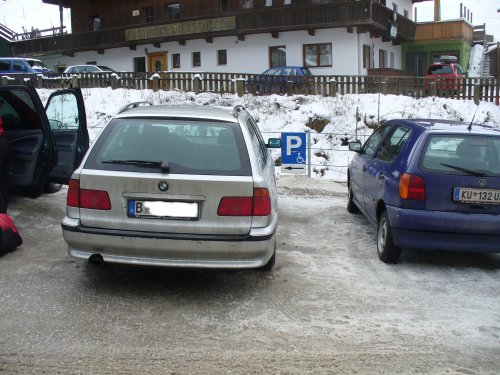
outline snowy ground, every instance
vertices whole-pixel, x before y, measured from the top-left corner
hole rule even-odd
[[[275,136],[280,132],[300,132],[311,129],[314,144],[312,162],[314,169],[312,177],[342,182],[346,180],[346,170],[351,154],[347,147],[341,145],[341,139],[347,137],[352,140],[357,137],[364,141],[372,132],[373,128],[380,122],[396,118],[435,118],[471,121],[474,116],[474,121],[500,127],[500,107],[492,103],[484,102],[477,107],[472,101],[437,98],[414,99],[404,96],[369,94],[359,95],[340,95],[334,98],[318,96],[286,96],[274,95],[258,97],[247,95],[240,97],[228,94],[223,95],[207,93],[197,95],[176,91],[129,90],[125,89],[98,88],[94,89],[83,89],[91,140],[107,121],[123,106],[131,102],[148,101],[153,103],[170,105],[191,103],[195,105],[223,106],[229,108],[241,103],[251,112],[265,136]],[[38,90],[43,101],[47,100],[51,90]],[[280,157],[279,152],[275,152],[274,157]]]
[[[65,187],[61,192],[36,199],[14,198],[9,209],[24,239],[22,247],[0,259],[0,373],[17,374],[249,374],[498,374],[500,365],[500,254],[460,254],[445,252],[404,251],[399,265],[386,265],[378,260],[375,244],[375,230],[362,215],[350,215],[346,209],[346,186],[327,179],[311,179],[304,176],[281,175],[278,179],[280,222],[277,237],[277,263],[273,272],[245,271],[198,271],[119,266],[95,267],[68,257],[59,223],[65,212]]]

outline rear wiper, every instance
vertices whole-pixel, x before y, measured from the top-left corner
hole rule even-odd
[[[477,171],[475,171],[465,168],[457,166],[451,165],[445,163],[441,163],[441,165],[457,170],[470,174],[476,176],[485,176],[486,173]]]
[[[117,164],[134,165],[152,167],[158,167],[162,169],[163,171],[168,172],[169,170],[169,165],[167,161],[158,161],[136,160],[105,160],[101,163]]]

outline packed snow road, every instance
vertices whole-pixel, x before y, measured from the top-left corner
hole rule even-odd
[[[61,233],[60,222],[65,210],[65,191],[35,199],[14,198],[9,209],[23,237],[23,246],[0,259],[0,373],[89,373],[262,374],[415,373],[494,374],[500,372],[500,256],[495,254],[458,254],[443,252],[404,251],[400,265],[386,265],[378,260],[375,247],[375,231],[362,216],[347,214],[345,185],[301,177],[281,176],[278,181],[280,196],[280,220],[276,269],[269,273],[258,271],[211,271],[141,268],[110,265],[97,266],[69,258]]]

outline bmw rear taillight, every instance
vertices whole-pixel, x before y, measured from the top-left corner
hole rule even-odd
[[[266,188],[254,188],[252,197],[224,197],[220,200],[217,214],[220,216],[268,216],[271,212],[271,202],[269,192]]]
[[[399,194],[402,199],[417,200],[425,200],[425,182],[423,178],[419,176],[403,173],[400,178],[399,185]]]
[[[86,189],[80,189],[79,180],[72,179],[69,183],[69,187],[67,197],[67,205],[71,207],[76,207],[89,209],[106,210],[111,210],[111,204],[108,193],[106,191]]]

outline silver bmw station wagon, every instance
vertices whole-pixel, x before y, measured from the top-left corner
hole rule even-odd
[[[274,163],[268,148],[281,148],[280,138],[270,138],[266,144],[255,121],[243,106],[236,106],[233,110],[202,106],[155,106],[133,103],[114,116],[101,131],[70,180],[67,198],[67,214],[62,223],[63,234],[71,256],[101,262],[180,267],[211,268],[254,268],[273,269],[275,260],[278,219]]]

